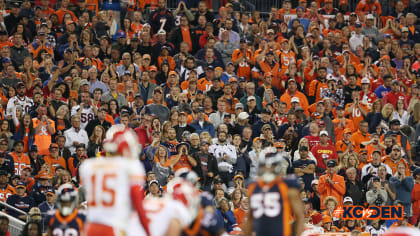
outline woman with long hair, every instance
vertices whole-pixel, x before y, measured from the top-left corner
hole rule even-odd
[[[33,125],[31,116],[29,114],[25,114],[21,119],[21,120],[16,130],[17,130],[13,138],[16,141],[23,141],[24,145],[23,153],[27,153],[29,151],[29,147],[31,147],[34,141],[35,131]]]
[[[69,129],[71,127],[69,113],[70,113],[67,105],[61,105],[57,110],[56,115],[53,119],[55,123],[55,127],[57,135],[58,134],[63,134],[65,130]]]
[[[394,109],[392,120],[396,119],[400,121],[401,125],[407,125],[408,123],[409,118],[409,114],[406,109],[404,99],[398,99],[395,106],[395,111]]]
[[[8,140],[8,150],[11,150],[13,146],[13,142],[14,144],[12,137],[13,137],[13,133],[11,131],[11,126],[9,121],[5,119],[4,119],[0,121],[0,139],[4,138]]]
[[[97,153],[102,151],[103,149],[103,142],[105,138],[105,134],[106,132],[103,126],[99,125],[96,125],[89,139],[87,151],[87,155],[90,157],[92,157],[96,156]]]
[[[178,120],[179,114],[178,110],[176,110],[172,109],[170,113],[169,120],[171,124],[171,127],[173,127],[177,125],[178,125],[179,121]]]
[[[111,115],[114,120],[120,115],[118,115],[119,113],[119,108],[118,101],[115,99],[111,99],[109,102],[109,115]]]
[[[230,198],[231,200],[230,202],[234,209],[240,208],[242,199],[244,197],[242,193],[241,189],[237,188],[230,194]]]
[[[167,179],[172,170],[171,162],[169,161],[170,157],[170,155],[169,151],[165,146],[161,145],[159,145],[155,150],[154,160],[152,166],[152,170],[156,175],[157,180],[158,180],[161,185],[166,185]]]

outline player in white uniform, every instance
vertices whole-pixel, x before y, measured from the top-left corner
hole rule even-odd
[[[15,85],[16,92],[16,96],[12,97],[8,102],[6,111],[6,115],[12,115],[15,110],[17,105],[19,105],[23,110],[23,114],[28,114],[30,109],[33,105],[33,100],[25,96],[25,90],[26,92],[25,86],[23,82],[20,82]]]
[[[80,122],[81,122],[80,126],[83,130],[87,126],[88,122],[95,119],[95,114],[97,114],[97,109],[95,106],[91,105],[93,100],[90,96],[90,93],[86,92],[82,92],[81,95],[81,101],[80,105],[74,106],[71,111],[71,116],[77,115],[80,116]]]
[[[144,196],[145,172],[138,158],[140,150],[137,136],[132,130],[124,128],[124,126],[117,125],[112,127],[107,131],[104,146],[107,156],[111,156],[112,158],[91,159],[84,161],[80,169],[80,174],[81,180],[86,190],[88,206],[87,211],[87,225],[85,228],[85,234],[89,236],[97,235],[104,236],[125,235],[128,228],[128,224],[133,211],[137,212],[141,227],[142,226],[149,236],[148,221],[145,215],[143,200]],[[146,235],[139,232],[137,235]]]

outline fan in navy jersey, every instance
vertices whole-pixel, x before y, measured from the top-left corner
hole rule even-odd
[[[245,236],[253,235],[254,231],[256,236],[267,236],[274,235],[279,236],[302,235],[304,219],[303,210],[303,205],[300,199],[299,192],[300,185],[295,177],[285,177],[286,169],[282,164],[282,156],[277,153],[274,148],[259,158],[259,177],[257,181],[251,184],[248,188],[248,196],[250,196],[250,209],[248,213],[248,221],[245,227]]]
[[[52,214],[47,217],[48,230],[47,233],[48,236],[53,235],[71,235],[76,236],[80,235],[83,228],[83,225],[85,220],[85,216],[79,213],[77,207],[78,202],[77,199],[77,192],[71,184],[64,184],[59,187],[57,197],[57,204],[59,209]]]

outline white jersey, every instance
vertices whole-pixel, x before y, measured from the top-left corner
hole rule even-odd
[[[95,114],[93,109],[92,106],[87,107],[89,108],[84,107],[81,113],[80,122],[80,126],[83,130],[87,126],[88,122],[95,119]],[[80,105],[78,105],[73,107],[71,112],[71,116],[76,115],[80,108]]]
[[[382,225],[377,229],[370,225],[366,226],[365,232],[366,232],[370,233],[371,236],[377,236],[381,235],[386,232],[387,228],[386,227]]]
[[[146,211],[147,218],[149,219],[149,227],[150,235],[155,236],[164,236],[168,232],[168,228],[170,224],[171,220],[175,219],[179,220],[182,228],[185,228],[191,224],[192,220],[187,208],[181,202],[174,200],[170,198],[152,198],[144,200],[144,207]],[[130,220],[130,225],[128,229],[127,236],[133,236],[144,235],[145,233],[140,226],[139,220],[137,214],[133,214]]]
[[[120,157],[114,157],[112,158],[103,158],[89,159],[83,162],[80,169],[80,175],[82,183],[86,191],[86,196],[88,204],[87,211],[87,222],[102,224],[112,227],[117,230],[126,231],[133,209],[130,192],[130,187],[134,185],[144,185],[145,181],[145,172],[143,167],[139,161]]]
[[[8,102],[6,111],[6,115],[12,115],[13,109],[15,109],[18,104],[23,110],[24,115],[25,114],[29,114],[29,112],[30,108],[34,105],[33,100],[25,96],[24,97],[23,99],[20,98],[16,96],[15,96],[8,100]]]

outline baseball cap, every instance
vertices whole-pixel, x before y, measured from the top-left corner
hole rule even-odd
[[[359,152],[359,154],[366,154],[369,152],[365,149],[361,149]]]
[[[324,130],[320,132],[320,136],[324,135],[328,136],[328,132]]]
[[[353,201],[351,197],[348,196],[344,198],[343,203],[343,204],[347,202],[349,202],[353,203]]]
[[[366,19],[371,20],[375,19],[373,18],[375,17],[371,14],[368,14],[366,17]]]
[[[394,85],[394,84],[398,85],[399,83],[399,81],[395,79],[396,80],[392,80],[392,84]]]
[[[268,124],[266,124],[262,126],[262,130],[270,129],[271,131],[271,126]]]
[[[235,175],[233,179],[235,180],[239,178],[241,178],[243,181],[244,177],[242,175],[238,174],[236,175]]]
[[[240,114],[239,112],[238,119],[240,120],[244,120],[249,118],[249,116],[247,112],[241,112]]]
[[[296,11],[300,10],[305,11],[303,7],[299,6],[296,8]]]
[[[160,186],[158,181],[156,180],[151,180],[149,183],[149,187],[154,183],[158,185],[159,186]]]
[[[343,133],[345,134],[350,133],[352,133],[351,129],[349,128],[345,128]]]
[[[343,110],[346,108],[342,105],[338,105],[336,108],[336,110]]]
[[[267,32],[267,34],[271,33],[275,34],[274,30],[272,29],[268,29]]]
[[[397,119],[393,119],[392,121],[391,119],[390,125],[400,125],[401,124],[399,120]]]
[[[158,70],[156,66],[155,65],[151,65],[150,67],[149,65],[149,71],[153,72],[151,71],[153,71],[157,72]]]
[[[312,60],[320,60],[319,56],[315,55],[312,57]]]
[[[163,93],[161,87],[156,87],[153,92],[153,93],[157,93],[158,92],[162,94]]]
[[[376,176],[375,176],[371,178],[373,182],[374,181],[380,181],[380,178]]]
[[[239,80],[237,81],[242,82],[246,82],[247,81],[245,77],[239,77]]]
[[[223,183],[223,181],[219,178],[215,178],[213,182],[215,183],[213,184]]]
[[[229,82],[229,83],[238,82],[238,79],[235,77],[230,77]]]
[[[197,112],[204,112],[205,111],[204,107],[200,106],[197,110],[199,111]]]
[[[311,185],[318,185],[319,183],[320,182],[316,179],[314,179],[311,183]]]
[[[292,97],[291,102],[292,103],[296,102],[299,103],[300,103],[300,101],[298,97]]]
[[[247,101],[256,100],[255,96],[249,96],[247,99]]]
[[[363,78],[361,81],[362,84],[370,84],[370,80],[367,78]]]
[[[327,166],[328,167],[335,167],[337,164],[337,162],[333,159],[329,160],[328,159]]]
[[[326,125],[325,121],[321,120],[320,120],[317,122],[318,126],[325,126]]]
[[[25,84],[22,82],[18,82],[15,86],[15,88],[18,88],[25,87]]]
[[[19,180],[16,185],[16,188],[23,188],[21,187],[26,188],[26,183],[20,180]]]
[[[54,196],[55,194],[54,190],[50,189],[46,191],[45,194],[48,195]]]
[[[170,71],[168,75],[168,77],[172,75],[177,76],[177,73],[174,71]]]
[[[302,112],[305,110],[300,106],[298,106],[295,108],[295,112],[301,111]]]
[[[59,148],[58,144],[56,143],[51,143],[49,147],[50,149],[53,148]]]
[[[296,84],[296,82],[295,78],[292,77],[287,80],[288,83],[293,82],[295,82]]]
[[[158,35],[161,34],[165,34],[166,36],[166,31],[164,29],[160,29],[157,33]]]
[[[284,142],[276,142],[272,145],[276,148],[284,148],[285,146]]]
[[[235,104],[235,109],[239,109],[240,108],[244,109],[244,105],[241,103],[239,102]]]
[[[67,20],[66,25],[75,24],[75,22],[71,20],[69,21],[68,22]],[[122,30],[121,32],[123,32]]]
[[[82,79],[80,83],[80,86],[89,85],[89,83],[86,79]]]
[[[408,27],[402,27],[401,32],[409,32],[409,31]]]
[[[362,27],[362,24],[360,22],[356,22],[358,23],[355,23],[355,27],[360,27],[358,28]]]
[[[257,141],[261,141],[261,138],[260,137],[256,137],[253,139],[253,143]]]

